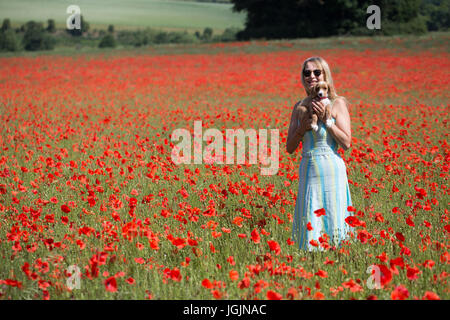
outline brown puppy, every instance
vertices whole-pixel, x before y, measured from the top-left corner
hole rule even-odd
[[[301,105],[298,107],[301,113],[308,113],[311,118],[312,118],[312,122],[311,126],[314,131],[318,130],[317,121],[318,123],[318,117],[313,111],[311,102],[314,100],[320,100],[325,106],[325,115],[326,115],[325,119],[330,119],[331,113],[330,106],[331,108],[331,102],[328,98],[329,87],[325,81],[319,81],[314,87],[311,91],[310,95],[302,101]]]

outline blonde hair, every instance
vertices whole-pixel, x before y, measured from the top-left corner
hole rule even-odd
[[[329,66],[323,58],[316,56],[306,59],[303,63],[301,73],[301,80],[304,87],[307,95],[311,94],[310,93],[307,85],[306,84],[303,73],[305,69],[308,62],[312,62],[314,63],[323,71],[324,75],[324,81],[328,84],[329,90],[329,96],[331,100],[335,100],[338,96],[335,89]]]

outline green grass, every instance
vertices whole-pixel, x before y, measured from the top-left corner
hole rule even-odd
[[[138,48],[132,47],[125,47],[120,45],[113,49],[106,49],[98,48],[91,40],[83,39],[72,39],[80,44],[77,46],[56,46],[54,50],[29,52],[25,51],[11,52],[0,52],[0,57],[25,56],[58,55],[68,56],[91,55],[95,55],[101,53],[107,56],[122,55],[131,55],[199,54],[236,53],[259,53],[266,52],[298,50],[314,52],[316,50],[339,49],[346,49],[358,51],[373,50],[394,49],[400,52],[404,51],[411,52],[411,50],[426,50],[432,52],[450,52],[450,32],[431,32],[424,35],[418,36],[406,35],[400,36],[352,37],[338,36],[325,38],[307,39],[275,40],[263,41],[265,40],[257,40],[239,43],[239,42],[226,44],[216,43],[207,43],[201,44],[197,43],[187,44],[155,44]]]
[[[230,4],[205,3],[180,1],[146,0],[80,0],[75,3],[81,8],[81,13],[92,29],[97,28],[104,29],[112,23],[117,29],[131,29],[150,27],[168,30],[202,30],[206,27],[210,27],[217,31],[223,30],[229,27],[244,28],[245,14],[232,12]],[[66,20],[70,15],[65,12],[68,6],[75,2],[71,0],[46,0],[42,1],[30,0],[20,0],[14,1],[0,0],[0,19],[9,18],[13,26],[18,26],[30,20],[45,22],[49,19],[54,19],[56,24],[57,28],[65,28]]]
[[[285,215],[293,212],[293,204],[279,202],[273,207],[267,206],[265,198],[250,189],[250,197],[230,194],[225,200],[213,193],[209,198],[225,206],[218,212],[224,216],[206,217],[201,214],[198,222],[189,222],[182,228],[174,217],[179,209],[178,203],[185,200],[193,207],[205,209],[205,203],[186,181],[184,168],[195,170],[195,166],[179,166],[169,173],[161,167],[155,173],[160,176],[177,176],[182,179],[152,181],[144,175],[149,171],[134,158],[136,151],[133,136],[154,137],[154,130],[138,126],[138,115],[145,114],[147,105],[143,96],[111,98],[110,114],[115,119],[127,105],[131,113],[127,127],[103,124],[97,132],[99,138],[93,142],[90,127],[103,119],[101,100],[90,99],[87,106],[80,102],[80,111],[88,110],[90,126],[83,117],[71,119],[67,124],[76,130],[83,123],[84,130],[58,142],[44,139],[40,145],[52,144],[53,148],[37,149],[30,161],[24,161],[25,154],[19,145],[26,144],[33,151],[34,140],[56,131],[44,127],[27,125],[27,121],[12,118],[2,132],[5,141],[26,139],[3,153],[11,170],[18,172],[18,176],[3,178],[2,183],[16,186],[19,178],[29,191],[17,193],[23,199],[20,205],[11,203],[12,194],[0,195],[4,206],[16,208],[19,212],[7,211],[1,213],[0,239],[6,239],[22,206],[33,206],[37,198],[48,199],[55,197],[61,201],[57,204],[51,203],[44,207],[39,224],[49,227],[52,232],[30,232],[30,242],[38,242],[39,246],[33,254],[24,249],[11,261],[12,242],[1,242],[0,255],[4,261],[0,271],[0,279],[17,277],[24,284],[23,289],[0,287],[1,299],[39,299],[43,295],[36,282],[26,278],[21,268],[25,262],[34,263],[38,257],[46,262],[61,254],[65,261],[50,264],[51,272],[40,273],[43,279],[64,284],[67,277],[52,278],[50,274],[76,264],[82,272],[95,251],[104,247],[106,240],[77,233],[78,228],[86,225],[100,231],[104,229],[103,222],[109,221],[119,234],[116,244],[119,249],[108,256],[108,262],[100,266],[100,276],[93,281],[82,277],[80,290],[59,292],[53,285],[49,290],[51,299],[144,299],[148,290],[155,299],[212,299],[212,293],[200,285],[204,278],[226,282],[227,299],[254,298],[253,289],[258,280],[264,280],[271,284],[256,297],[263,299],[268,288],[282,293],[284,298],[290,287],[310,287],[314,295],[317,279],[327,299],[365,299],[372,293],[380,299],[389,299],[396,285],[402,284],[410,291],[410,299],[423,296],[425,291],[433,291],[443,299],[448,299],[448,287],[444,279],[433,282],[433,276],[444,273],[446,266],[441,260],[447,248],[436,249],[436,243],[443,243],[449,238],[441,229],[447,218],[448,195],[440,186],[447,185],[447,176],[439,176],[439,162],[430,167],[416,160],[417,144],[441,145],[448,135],[444,93],[423,103],[432,103],[439,112],[429,114],[425,122],[434,124],[429,143],[424,138],[424,130],[420,130],[419,109],[409,110],[406,106],[415,104],[415,96],[409,96],[407,101],[388,100],[369,91],[363,100],[387,105],[397,103],[384,111],[354,105],[352,126],[358,141],[352,148],[365,152],[367,146],[373,148],[378,163],[368,155],[360,157],[361,163],[349,162],[349,178],[361,186],[350,185],[354,206],[364,212],[368,230],[380,239],[376,231],[393,229],[389,237],[400,231],[405,237],[405,245],[413,251],[411,256],[403,256],[408,265],[421,264],[429,258],[437,264],[431,269],[419,266],[421,273],[418,280],[409,280],[404,269],[385,290],[369,290],[366,284],[368,278],[367,267],[380,262],[376,257],[385,251],[389,260],[400,256],[400,247],[388,238],[385,245],[370,245],[354,242],[350,256],[339,252],[307,253],[287,245],[286,240],[291,234],[291,223]],[[80,199],[80,191],[69,189],[64,181],[75,173],[79,175],[100,168],[94,159],[100,159],[113,169],[114,185],[121,188],[119,195],[131,195],[133,189],[139,190],[138,200],[148,193],[156,195],[163,189],[174,215],[168,218],[160,217],[159,197],[151,206],[138,202],[135,216],[143,221],[149,217],[151,224],[148,228],[163,236],[168,225],[175,237],[186,237],[187,230],[204,239],[198,244],[203,253],[199,257],[188,247],[178,250],[162,236],[159,252],[148,249],[146,237],[142,235],[128,241],[121,236],[122,224],[111,220],[110,211],[101,212],[98,205],[115,193],[108,186],[108,175],[88,175],[92,183],[96,178],[105,189],[94,209]],[[447,51],[448,32],[417,37],[337,38],[308,40],[253,42],[239,46],[212,47],[208,45],[164,45],[132,50],[105,50],[105,62],[108,55],[202,53],[267,52],[279,50],[320,50],[334,48],[350,48],[362,56],[367,49],[395,48],[410,53],[426,50]],[[236,108],[245,104],[249,108],[284,104],[282,96],[262,92],[258,97],[230,97],[225,102],[212,91],[211,97],[195,96],[184,101],[176,100],[169,92],[163,106],[168,116],[181,107],[188,112],[192,101],[201,100],[213,106],[219,103],[230,107],[232,113],[237,114]],[[18,169],[22,166],[32,169],[43,159],[55,156],[53,150],[69,149],[68,157],[63,162],[86,162],[86,168],[73,171],[65,166],[59,182],[40,184],[39,194],[33,194],[29,183],[41,175],[32,170],[25,174]],[[271,275],[269,267],[251,279],[250,288],[242,290],[227,277],[230,270],[238,270],[241,281],[249,265],[265,265],[268,248],[265,240],[276,239],[281,246],[282,256],[271,256],[267,261],[277,268],[283,263],[298,270],[302,268],[312,275],[291,279],[288,273]],[[247,185],[264,187],[271,183],[275,184],[275,192],[290,200],[287,191],[298,192],[296,180],[288,187],[284,186],[285,177],[261,177],[258,184],[239,174],[239,170],[215,177],[203,166],[198,166],[200,173],[192,176],[197,179],[196,191],[200,191],[211,183],[227,185],[227,181],[236,182],[245,181]],[[415,229],[405,225],[405,218],[412,213],[405,203],[407,196],[415,193],[414,185],[424,186],[436,182],[436,190],[427,189],[430,198],[438,200],[432,211],[418,211],[414,217]],[[113,275],[122,270],[137,281],[131,286],[125,283],[123,278],[118,279],[119,291],[115,293],[105,292],[103,271]],[[257,245],[237,238],[236,233],[249,234],[261,219],[267,219],[264,229],[271,233]],[[114,146],[122,155],[131,151],[127,164],[119,164],[117,159],[104,153],[112,138],[128,144]],[[359,280],[364,292],[353,292],[346,288],[335,297],[330,295],[329,288],[336,288],[349,279]],[[255,218],[239,228],[230,222],[238,213],[234,210],[242,206],[250,210]],[[163,269],[178,267],[189,280],[163,282]],[[210,230],[201,227],[210,220],[219,222],[218,231],[223,227],[233,230],[214,240]],[[412,124],[404,146],[395,123],[402,117]],[[43,245],[40,236],[64,242],[69,249],[56,248],[51,252]],[[384,145],[379,141],[392,136],[391,147],[396,157],[383,157]],[[386,172],[384,166],[395,160],[404,172],[399,176]],[[59,205],[73,199],[80,206],[67,214],[62,213]],[[87,245],[82,251],[63,237],[67,234],[74,239],[82,239]],[[387,133],[380,130],[369,135],[364,133],[373,126],[384,128],[386,121],[393,126]],[[48,118],[51,125],[65,119],[63,112],[53,112]],[[125,222],[129,222],[127,203],[121,198],[125,205],[117,211]],[[153,128],[165,123],[153,114],[146,119]],[[90,145],[84,154],[71,151],[74,145],[81,146],[84,142]],[[73,229],[58,222],[64,214],[75,224]],[[22,104],[27,95],[21,94],[5,107]],[[182,199],[177,191],[183,186],[190,192],[189,199]],[[147,150],[145,162],[150,162],[150,155],[158,156],[158,151],[151,147]],[[134,262],[135,257],[143,257],[153,270]],[[328,279],[312,276],[319,269],[329,272]],[[134,167],[133,178],[119,172],[128,166]],[[216,120],[215,127],[234,125],[231,121]],[[45,214],[55,214],[56,224],[45,222]],[[378,192],[365,197],[363,188],[377,188]],[[34,119],[33,109],[28,109],[29,114],[19,113],[23,119]],[[429,152],[419,157],[432,162],[436,156]],[[190,267],[179,266],[185,257],[191,257]],[[23,53],[24,56],[61,53],[59,49],[49,53]],[[35,104],[46,103],[47,97],[38,95]],[[374,219],[377,212],[384,214],[384,223]],[[88,52],[70,50],[64,52],[78,56]],[[237,264],[232,266],[225,260],[232,254]],[[241,170],[251,176],[257,169],[252,167]],[[429,250],[423,251],[419,248],[429,238]],[[38,66],[33,70],[37,75],[49,66]],[[212,254],[208,245],[210,240],[218,250]],[[278,224],[272,215],[279,215],[285,224]],[[369,169],[373,176],[367,178],[361,168]],[[400,190],[397,194],[391,192],[394,181]],[[299,290],[299,298],[310,299],[304,291]],[[49,102],[57,109],[67,103]],[[335,261],[334,265],[324,265],[325,258]],[[101,51],[91,48],[89,52],[93,57]],[[147,246],[142,250],[136,248],[137,241]],[[65,94],[56,86],[54,96]],[[81,214],[82,207],[96,214]],[[425,219],[432,225],[431,230],[423,226]],[[392,207],[400,207],[399,215],[392,212]],[[85,187],[78,181],[72,181],[75,186]],[[239,202],[253,199],[253,204]],[[52,170],[43,163],[41,169]],[[160,144],[169,131],[162,134]],[[360,128],[362,119],[368,123]],[[275,283],[284,287],[277,290]],[[439,152],[446,156],[442,146]],[[418,181],[423,175],[432,175]],[[260,211],[255,205],[264,206]],[[150,258],[157,262],[148,263]],[[398,183],[404,177],[404,183]]]

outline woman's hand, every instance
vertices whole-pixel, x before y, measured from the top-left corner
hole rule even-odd
[[[321,101],[317,100],[313,100],[311,103],[313,108],[313,110],[321,121],[324,123],[325,123],[327,119],[326,118],[325,106],[323,105]]]
[[[341,147],[345,150],[349,149],[351,145],[351,122],[347,104],[346,100],[342,98],[337,98],[333,103],[333,109],[336,110],[336,123],[326,130],[334,137],[334,138]]]
[[[306,131],[312,130],[311,123],[312,125],[312,118],[308,116],[308,113],[302,113],[298,112],[297,117],[297,118],[299,125],[296,131],[299,135],[303,136]]]
[[[311,130],[312,117],[309,117],[309,112],[302,111],[297,107],[302,102],[298,102],[294,107],[292,112],[291,117],[288,133],[286,144],[286,150],[290,155],[296,150],[306,131]]]

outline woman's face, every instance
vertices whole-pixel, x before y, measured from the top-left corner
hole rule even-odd
[[[324,78],[324,72],[316,63],[312,62],[307,62],[305,68],[304,72],[305,72],[310,75],[306,76],[304,73],[303,75],[307,88],[306,88],[308,92],[320,81],[325,81]],[[320,71],[320,75],[317,76],[314,72],[318,73],[317,69],[318,70]]]

